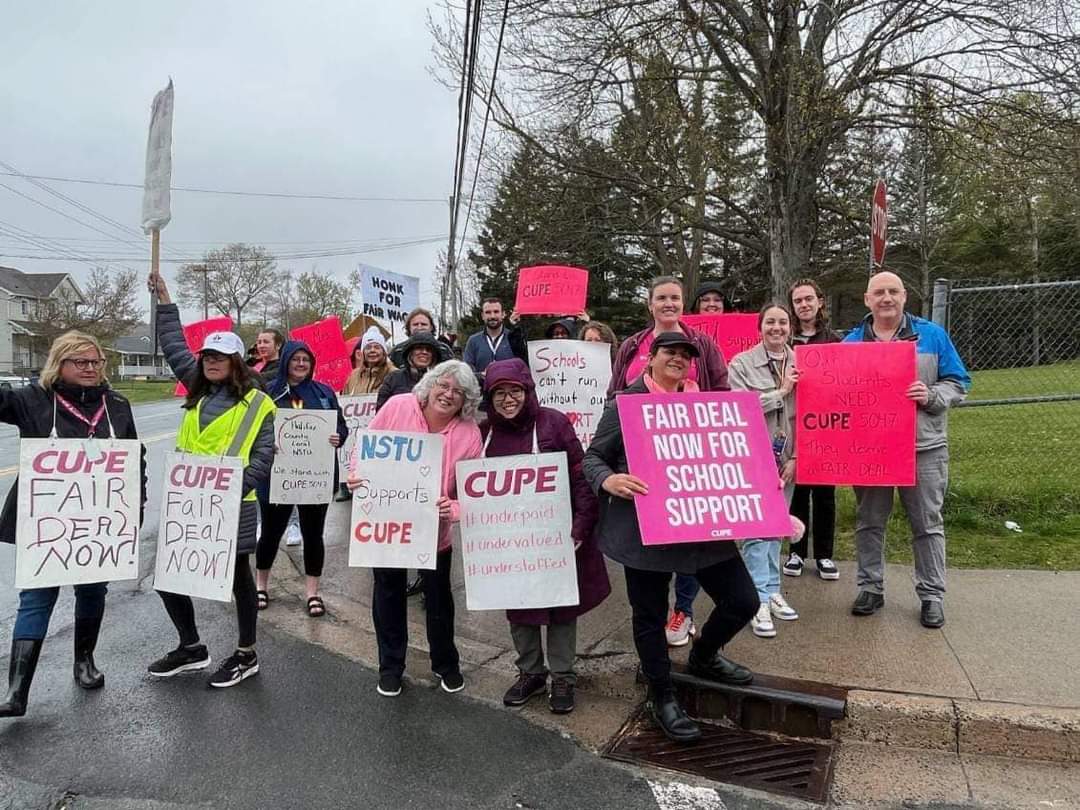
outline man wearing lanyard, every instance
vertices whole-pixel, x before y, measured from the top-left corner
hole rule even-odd
[[[504,312],[501,302],[494,298],[486,298],[482,303],[482,318],[485,325],[485,329],[470,336],[464,349],[463,360],[478,374],[482,377],[488,365],[497,360],[505,360],[517,357],[528,363],[524,331],[518,326],[519,316],[512,312],[509,317],[509,323],[504,325]]]

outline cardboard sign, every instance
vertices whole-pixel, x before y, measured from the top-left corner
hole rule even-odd
[[[155,590],[226,602],[230,601],[235,569],[236,546],[242,499],[243,462],[239,457],[198,455],[179,452],[168,452],[165,457],[164,474],[154,579]]]
[[[339,474],[342,483],[347,478],[349,465],[358,432],[366,429],[371,420],[375,416],[377,394],[338,397],[338,402],[349,432],[345,442],[338,450]]]
[[[758,315],[743,313],[729,313],[725,314],[685,315],[681,320],[690,327],[711,336],[727,363],[737,354],[754,347],[762,339],[757,323]]]
[[[138,540],[141,497],[140,474],[141,444],[135,440],[66,439],[23,438],[20,443],[16,540],[16,588],[23,589],[134,579],[138,576]]]
[[[232,330],[233,324],[231,317],[227,316],[222,316],[196,322],[183,326],[183,332],[186,344],[193,354],[197,353],[206,337],[213,332]],[[174,390],[174,396],[183,397],[187,395],[187,388],[179,381]]]
[[[587,448],[602,415],[606,398],[606,391],[611,379],[611,357],[609,344],[562,339],[556,340],[532,341],[528,343],[529,365],[536,384],[536,391],[540,405],[555,409],[567,415],[583,447]]]
[[[408,313],[419,306],[419,278],[388,271],[362,263],[359,267],[361,279],[361,295],[363,302],[362,314],[382,320],[404,324]]]
[[[905,396],[906,389],[918,378],[915,342],[897,341],[888,343],[842,343],[795,346],[795,365],[801,373],[796,389],[796,477],[797,483],[876,486],[910,486],[916,484],[916,404]]]
[[[564,315],[575,315],[585,310],[588,284],[588,270],[564,266],[533,266],[519,269],[515,308],[518,315],[539,314]]]
[[[461,541],[467,605],[468,610],[544,608],[572,605],[579,603],[571,517],[571,503],[566,453],[562,452],[486,458],[458,462],[456,469],[458,498],[461,506]]]
[[[312,378],[328,385],[336,392],[342,390],[352,369],[349,357],[349,351],[342,333],[340,322],[337,316],[331,316],[320,321],[293,329],[289,334],[292,339],[305,342],[314,354],[317,361]]]
[[[350,467],[360,478],[360,484],[353,493],[352,510],[349,539],[349,565],[354,567],[435,569],[439,523],[437,501],[440,496],[443,442],[438,434],[364,431],[358,434]]]
[[[630,473],[648,482],[649,495],[634,497],[643,545],[651,545],[756,538],[787,537],[791,532],[791,524],[769,437],[756,392],[703,392],[670,394],[620,395],[616,399]]]
[[[337,410],[295,410],[283,408],[276,412],[274,421],[275,453],[270,475],[269,498],[272,504],[311,504],[330,503],[334,493],[334,477],[337,452],[328,439],[337,429]]]

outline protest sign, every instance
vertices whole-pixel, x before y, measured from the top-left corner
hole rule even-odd
[[[440,493],[443,441],[438,434],[364,431],[358,434],[351,468],[359,475],[360,482],[353,495],[349,553],[349,565],[354,567],[435,569],[439,522],[437,503]]]
[[[168,452],[165,457],[164,474],[154,580],[155,590],[226,602],[230,602],[235,568],[236,545],[242,498],[243,461],[238,457],[197,455],[179,452]]]
[[[702,392],[646,395],[622,395],[616,399],[630,473],[646,481],[650,494],[633,498],[644,545],[788,536],[792,527],[758,396],[755,392]]]
[[[588,282],[588,270],[564,266],[535,266],[521,268],[519,272],[515,306],[518,315],[540,314],[563,315],[575,315],[585,310]]]
[[[137,440],[47,439],[23,438],[20,445],[16,537],[16,587],[22,589],[133,579],[138,576],[138,538],[141,501],[141,445]]]
[[[207,335],[219,331],[231,331],[233,324],[231,317],[227,316],[222,316],[188,324],[182,327],[186,344],[192,353],[198,353]],[[175,385],[174,396],[183,397],[187,395],[187,390],[181,381]]]
[[[349,465],[358,432],[366,429],[375,414],[377,394],[339,397],[338,402],[349,432],[345,442],[338,450],[340,480],[344,482],[348,474]]]
[[[607,388],[611,378],[611,354],[609,344],[562,339],[556,340],[532,341],[528,343],[529,365],[536,384],[536,391],[540,404],[566,414],[584,448],[588,447],[604,409]]]
[[[314,354],[316,363],[313,378],[328,385],[336,392],[342,390],[352,369],[349,359],[349,351],[342,333],[340,322],[337,316],[331,316],[320,321],[293,329],[289,334],[292,339],[305,342]]]
[[[685,315],[681,320],[687,325],[712,337],[727,363],[737,354],[754,347],[762,338],[757,324],[758,316],[754,314],[740,313],[723,314]]]
[[[473,610],[547,608],[579,604],[573,539],[571,535],[571,503],[566,453],[560,452],[475,459],[458,462],[456,469],[458,498],[461,508],[460,526],[467,608]]]
[[[916,405],[904,392],[917,378],[916,343],[909,341],[804,345],[795,347],[795,365],[801,374],[796,389],[796,482],[804,484],[883,486],[910,486],[916,484]]]
[[[313,504],[328,503],[332,500],[336,457],[335,449],[329,442],[329,438],[337,429],[337,410],[295,410],[282,408],[277,411],[274,418],[275,450],[269,485],[269,501],[275,504]]]
[[[363,314],[382,320],[404,324],[408,312],[419,306],[419,278],[388,271],[368,265],[360,264],[361,292],[363,303]]]

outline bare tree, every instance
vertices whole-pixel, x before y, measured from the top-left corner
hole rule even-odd
[[[337,281],[331,276],[314,268],[298,277],[295,284],[294,315],[297,325],[309,323],[334,315],[338,315],[343,327],[347,326],[350,319],[350,306],[351,290],[348,285]]]
[[[78,330],[93,335],[106,344],[130,332],[140,321],[143,313],[137,302],[137,294],[143,290],[139,274],[134,270],[125,269],[113,271],[97,266],[83,285],[84,301],[80,302],[74,298],[59,297],[42,301],[37,308],[33,329],[46,347],[59,335],[70,330]]]
[[[237,326],[242,325],[244,309],[259,300],[277,281],[276,262],[273,256],[262,247],[235,243],[218,250],[208,251],[201,263],[182,266],[177,275],[178,284],[177,297],[183,303],[190,306],[204,303],[204,297],[209,306],[224,315],[232,315]]]

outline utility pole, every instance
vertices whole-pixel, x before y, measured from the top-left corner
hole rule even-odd
[[[456,231],[455,200],[454,195],[449,195],[450,227],[447,258],[447,268],[443,286],[440,317],[445,329],[446,319],[446,306],[447,298],[450,298],[450,309],[451,327],[446,331],[457,332],[459,320],[457,273],[455,256],[456,248]]]

